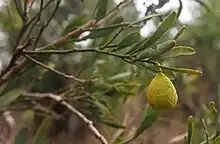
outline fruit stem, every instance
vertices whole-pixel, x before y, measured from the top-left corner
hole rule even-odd
[[[155,62],[157,69],[158,74],[160,72],[162,72],[162,70],[160,66],[161,66],[159,62]]]

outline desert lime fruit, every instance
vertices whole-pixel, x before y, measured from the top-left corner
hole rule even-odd
[[[178,96],[177,95],[176,90],[173,84],[167,76],[161,72],[158,72],[150,83],[147,90],[147,98],[148,102],[151,106],[152,107],[156,109],[167,109],[174,108],[176,105],[178,100]]]

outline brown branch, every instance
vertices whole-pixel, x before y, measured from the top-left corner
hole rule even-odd
[[[1,78],[0,76],[0,86],[13,74],[18,70],[21,70],[19,69],[23,68],[27,61],[25,58],[24,60],[23,60],[17,64],[11,67],[10,70],[8,70],[5,74],[4,72],[4,76],[3,74]]]
[[[0,75],[0,87],[4,82],[4,81],[8,79],[11,75],[12,74],[16,71],[14,70],[17,70],[23,67],[25,63],[25,62],[23,59],[19,64],[15,64],[18,63],[18,60],[23,49],[27,48],[30,44],[30,41],[27,41],[26,44],[25,44],[22,46],[17,47],[8,65],[2,72]]]
[[[50,44],[40,48],[35,49],[38,50],[42,50],[46,49],[51,46],[53,46],[53,47],[64,42],[70,38],[76,36],[78,36],[84,32],[88,29],[95,26],[96,22],[96,20],[90,20],[90,21],[78,28],[68,33],[64,36],[62,37],[58,40]]]
[[[69,79],[71,79],[78,82],[83,83],[87,81],[80,79],[79,79],[72,75],[68,75],[64,73],[52,68],[48,66],[33,58],[26,54],[24,55],[22,55],[33,62],[38,65],[50,71],[62,76],[63,77]]]
[[[62,43],[70,38],[74,36],[78,36],[92,27],[97,27],[106,23],[111,17],[115,15],[116,12],[122,8],[128,5],[133,0],[125,0],[123,1],[117,5],[110,11],[105,15],[105,17],[97,21],[98,20],[91,20],[85,24],[75,30],[72,31],[67,34],[51,44],[48,45],[44,47],[39,48],[36,50],[40,50],[48,48],[48,47],[56,45]],[[17,71],[18,71],[24,66],[25,62],[22,65],[22,63],[19,65],[18,66],[14,64],[18,61],[18,57],[20,56],[20,52],[16,51],[15,52],[13,55],[9,65],[7,67],[0,75],[0,86],[14,73]]]
[[[63,98],[58,95],[56,95],[52,93],[32,93],[26,92],[21,95],[26,96],[38,98],[50,98],[58,102],[64,106],[73,113],[75,114],[88,125],[88,127],[90,130],[95,136],[102,144],[108,144],[108,143],[104,136],[97,130],[93,124],[93,122],[91,120],[87,119],[87,117],[68,103],[62,99]]]
[[[37,48],[37,50],[42,50],[46,49],[51,46],[55,46],[64,42],[70,38],[73,37],[78,36],[89,29],[93,27],[97,27],[102,25],[106,23],[112,16],[115,16],[116,12],[119,12],[116,10],[119,10],[124,7],[128,5],[128,4],[133,1],[131,0],[125,0],[121,2],[117,5],[110,11],[101,19],[99,20],[91,20],[87,22],[87,23],[76,29],[68,33],[64,36],[59,39],[51,44],[45,46],[40,48]]]
[[[78,36],[84,32],[85,32],[86,29],[93,27],[96,25],[96,20],[90,20],[89,22],[75,30],[72,31],[67,34],[59,39],[59,40],[54,42],[54,43],[51,44],[54,45],[55,45],[63,42],[74,36]]]

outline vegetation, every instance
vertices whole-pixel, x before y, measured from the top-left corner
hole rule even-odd
[[[170,1],[160,0],[158,5],[151,4],[148,8],[144,17],[139,18],[133,0],[124,0],[117,4],[110,0],[96,0],[92,1],[70,0],[63,1],[59,0],[12,0],[7,2],[0,12],[0,26],[7,42],[1,44],[1,53],[10,52],[10,56],[2,55],[2,70],[0,74],[0,111],[2,112],[0,124],[0,130],[5,139],[0,140],[1,144],[9,140],[16,144],[31,143],[86,143],[86,138],[91,143],[118,143],[122,144],[135,143],[146,130],[152,128],[155,123],[162,117],[173,110],[185,112],[186,108],[190,112],[187,116],[188,130],[184,137],[184,144],[198,143],[203,144],[216,144],[220,143],[219,132],[218,112],[219,106],[219,95],[216,90],[214,97],[202,102],[202,107],[195,105],[191,108],[186,101],[193,92],[193,88],[201,90],[198,85],[204,79],[211,83],[214,78],[215,87],[219,87],[218,72],[218,15],[215,11],[220,2],[214,1],[207,3],[198,0],[194,0],[201,5],[201,19],[197,19],[199,25],[182,25],[178,20],[183,8],[182,0],[179,0],[179,8],[162,13],[156,11]],[[126,115],[130,105],[126,106],[131,101],[138,99],[138,95],[143,95],[145,104],[135,105],[141,109],[137,116]],[[153,21],[157,28],[150,36],[144,38],[140,33],[140,29],[149,21]],[[10,110],[15,119],[15,123],[4,124]],[[128,129],[134,119],[139,120],[135,130]],[[199,60],[204,60],[198,65],[206,70],[203,73],[194,66],[198,64]],[[7,128],[14,134],[9,136],[3,132]],[[169,33],[172,28],[178,29],[174,36]],[[194,41],[193,48],[187,44],[192,38]],[[91,135],[96,138],[94,142],[89,139]],[[211,58],[206,63],[208,53]],[[192,62],[185,61],[191,58]],[[201,128],[204,132],[201,137]],[[209,20],[203,20],[204,16]],[[65,138],[59,138],[64,134]],[[133,131],[132,135],[128,131]]]

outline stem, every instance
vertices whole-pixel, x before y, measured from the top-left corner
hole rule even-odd
[[[39,51],[23,50],[23,54],[35,55],[36,54],[38,55],[43,54],[65,54],[63,55],[69,54],[81,52],[95,52],[108,55],[114,56],[120,58],[127,58],[131,59],[132,58],[128,55],[119,54],[115,53],[107,52],[109,51],[100,50],[96,48],[80,49],[72,48],[74,49],[62,50],[45,50]]]

